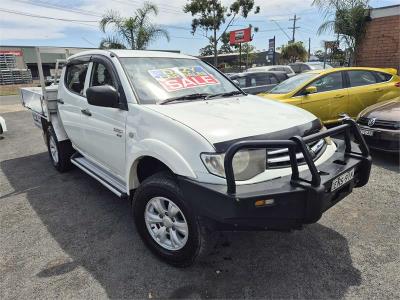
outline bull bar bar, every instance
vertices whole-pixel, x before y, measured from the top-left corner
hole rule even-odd
[[[288,140],[270,140],[248,141],[240,141],[230,146],[226,152],[224,160],[224,164],[226,176],[227,188],[227,194],[233,195],[236,194],[236,185],[234,172],[232,162],[235,154],[242,149],[283,148],[287,148],[289,153],[290,163],[292,172],[290,184],[296,186],[302,185],[302,183],[307,183],[314,187],[320,186],[321,182],[321,178],[308,149],[307,144],[329,136],[333,136],[344,133],[345,149],[345,156],[356,158],[362,160],[368,160],[370,156],[368,147],[360,131],[356,122],[352,119],[346,118],[341,125],[313,134],[303,137],[295,136]],[[296,158],[296,151],[300,150],[311,174],[311,181],[305,179],[300,177],[298,166],[298,162]],[[351,134],[353,134],[355,140],[359,145],[361,153],[352,151],[351,140]]]

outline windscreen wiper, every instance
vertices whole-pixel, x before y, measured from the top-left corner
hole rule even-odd
[[[205,97],[206,100],[219,97],[229,97],[241,94],[243,95],[247,95],[241,91],[236,90],[238,91],[234,91],[228,92],[215,94],[209,95]]]
[[[211,95],[208,93],[193,93],[195,94],[191,94],[180,96],[169,98],[168,98],[164,100],[159,103],[161,105],[177,101],[185,101],[189,100],[200,99],[200,98],[204,99]]]

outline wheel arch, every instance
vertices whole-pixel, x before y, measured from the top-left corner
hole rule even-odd
[[[159,141],[153,140],[148,140],[141,143],[142,149],[129,158],[128,156],[128,165],[126,177],[127,179],[127,190],[130,191],[137,188],[141,181],[140,166],[144,161],[151,162],[156,162],[160,165],[165,166],[165,169],[171,171],[171,173],[191,178],[196,178],[195,173],[188,163],[176,150],[165,144]]]

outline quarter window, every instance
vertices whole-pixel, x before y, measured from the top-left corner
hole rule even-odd
[[[377,83],[377,81],[373,73],[374,72],[366,71],[348,71],[348,74],[350,83],[350,87],[354,87],[368,85]]]
[[[314,86],[317,88],[317,92],[324,92],[333,90],[342,89],[343,87],[342,73],[341,72],[337,72],[325,76],[316,80],[307,86]]]
[[[83,96],[85,80],[87,72],[88,67],[88,63],[83,63],[85,64],[76,64],[68,66],[66,72],[66,85],[69,90],[73,92]]]
[[[385,73],[377,72],[375,72],[375,74],[377,77],[378,78],[378,82],[385,82],[391,80],[391,79],[393,76],[389,74]]]

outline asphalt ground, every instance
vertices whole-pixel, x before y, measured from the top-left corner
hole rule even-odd
[[[268,232],[243,232],[222,234],[215,251],[192,267],[184,269],[173,268],[160,261],[147,250],[135,230],[128,202],[119,199],[100,184],[78,169],[62,174],[57,173],[50,163],[40,132],[33,124],[30,113],[21,108],[16,97],[0,97],[0,113],[5,119],[9,130],[0,141],[0,299],[65,298],[281,298],[320,299],[330,298],[365,299],[400,299],[400,178],[398,157],[373,152],[374,162],[370,181],[366,187],[359,189],[325,213],[320,221],[301,230],[290,233]]]

